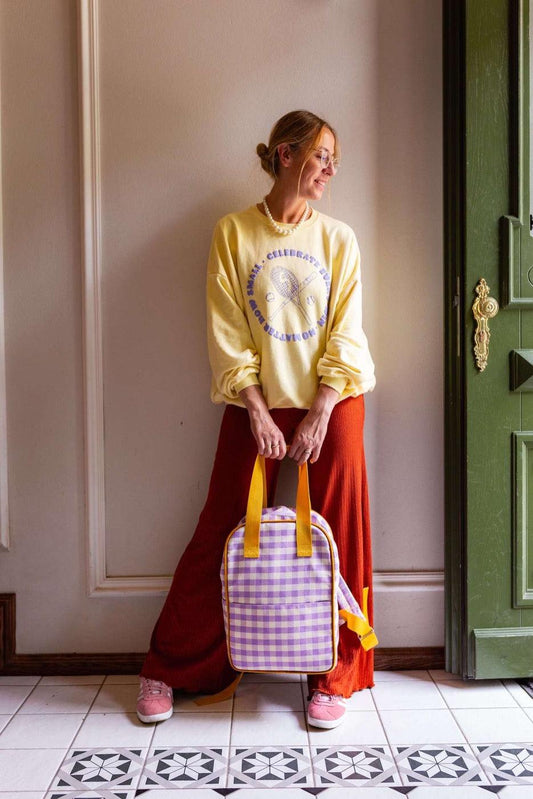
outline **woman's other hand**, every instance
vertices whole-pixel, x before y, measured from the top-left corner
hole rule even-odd
[[[287,449],[282,432],[273,421],[259,385],[252,385],[239,392],[240,396],[248,410],[251,430],[257,444],[259,454],[269,458],[281,460],[285,457]]]
[[[318,459],[327,431],[331,413],[339,397],[339,393],[334,389],[322,383],[308,412],[296,430],[288,453],[300,466],[309,459],[312,464]]]

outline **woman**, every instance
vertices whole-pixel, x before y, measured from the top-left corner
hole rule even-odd
[[[294,111],[281,118],[273,128],[268,146],[261,144],[256,148],[263,167],[274,181],[270,192],[259,205],[223,217],[215,227],[208,264],[207,291],[209,356],[213,374],[212,401],[226,404],[208,496],[194,535],[177,568],[167,600],[155,628],[143,670],[137,712],[142,722],[160,721],[172,715],[172,687],[190,692],[216,693],[230,684],[236,676],[228,661],[223,622],[219,571],[226,537],[244,515],[253,463],[258,452],[267,458],[269,501],[272,505],[280,463],[286,453],[300,465],[308,460],[312,507],[329,521],[337,542],[341,571],[357,599],[361,602],[363,586],[371,586],[371,554],[367,490],[363,445],[364,393],[375,388],[374,368],[361,322],[360,254],[354,232],[345,224],[315,211],[308,202],[320,200],[339,163],[337,137],[331,125],[308,111]],[[373,658],[343,626],[340,631],[338,666],[329,674],[309,676],[309,724],[332,728],[343,720],[347,699],[354,691],[373,686]],[[370,590],[368,619],[372,624],[372,594]]]

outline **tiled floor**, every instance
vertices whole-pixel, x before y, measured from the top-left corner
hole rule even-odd
[[[305,717],[305,684],[297,677],[246,675],[233,699],[216,705],[198,706],[189,698],[177,697],[173,718],[157,725],[142,725],[135,716],[137,677],[0,677],[0,799],[132,799],[138,795],[151,799],[201,799],[232,795],[236,799],[266,799],[268,789],[277,788],[276,799],[303,799],[312,795],[332,799],[380,799],[407,796],[417,799],[473,799],[494,794],[506,799],[533,798],[533,699],[515,681],[462,682],[441,671],[377,672],[375,687],[352,696],[345,724],[333,730],[307,729]]]

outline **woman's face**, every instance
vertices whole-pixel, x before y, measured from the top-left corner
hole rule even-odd
[[[330,130],[324,129],[313,151],[304,165],[300,177],[300,172],[303,157],[295,159],[295,168],[296,180],[299,176],[299,196],[308,200],[320,200],[326,186],[329,181],[335,174],[335,169],[331,163],[324,168],[321,161],[322,152],[326,150],[332,158],[335,150],[335,139]]]

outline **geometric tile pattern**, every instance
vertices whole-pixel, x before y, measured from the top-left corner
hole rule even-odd
[[[424,783],[455,786],[463,785],[467,783],[476,784],[487,781],[476,758],[469,748],[464,745],[424,746],[395,747],[395,757],[401,775],[405,784]]]
[[[312,749],[312,758],[313,768],[317,785],[333,785],[366,787],[380,785],[402,784],[391,753],[388,747],[377,746],[360,748],[350,747],[339,747],[329,748],[317,747]]]
[[[97,791],[69,791],[68,793],[55,791],[48,794],[46,799],[134,799],[136,791],[121,791],[119,790],[113,791],[101,788]]]
[[[473,746],[484,770],[493,784],[509,783],[522,784],[533,784],[533,744],[518,744],[512,745],[492,744]]]
[[[225,786],[227,767],[227,750],[216,748],[180,747],[176,748],[156,748],[147,759],[139,785],[140,789],[152,788],[213,787],[221,787]]]
[[[144,752],[139,749],[103,749],[73,750],[63,762],[53,782],[52,788],[88,789],[113,788],[136,788],[144,761]]]
[[[313,786],[311,765],[307,747],[288,747],[278,748],[274,746],[259,747],[234,749],[230,760],[228,778],[228,786],[233,787],[249,785],[259,788],[275,787],[276,788],[292,786],[298,787],[307,786]]]
[[[220,795],[238,794],[243,788],[302,788],[302,797],[335,788],[378,788],[416,797],[417,785],[482,788],[486,794],[502,791],[505,798],[505,785],[533,785],[533,744],[506,744],[473,745],[450,745],[396,746],[391,749],[387,746],[279,747],[274,746],[225,748],[221,747],[158,747],[149,751],[140,749],[75,749],[68,754],[55,777],[46,799],[132,799],[152,790],[189,789],[208,789]]]

